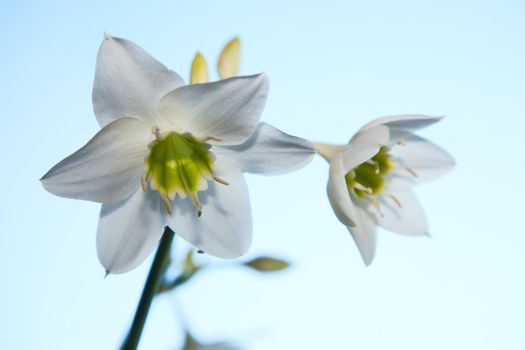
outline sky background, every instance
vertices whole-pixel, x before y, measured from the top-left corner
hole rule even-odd
[[[266,71],[272,84],[263,119],[287,132],[315,141],[345,143],[361,125],[378,116],[409,113],[447,115],[447,119],[420,133],[450,151],[458,164],[452,173],[436,181],[419,186],[416,191],[427,212],[432,238],[411,238],[380,230],[376,260],[366,269],[346,228],[336,220],[326,197],[327,163],[319,157],[301,171],[278,177],[248,176],[254,219],[254,243],[247,258],[266,253],[291,260],[293,267],[286,272],[263,276],[241,268],[220,268],[197,275],[190,284],[155,301],[143,336],[142,349],[177,349],[181,342],[183,321],[201,341],[232,340],[249,349],[401,349],[406,350],[525,349],[525,231],[523,227],[525,99],[525,2],[517,0],[471,1],[197,1],[84,1],[1,1],[0,6],[0,111],[1,125],[0,152],[2,195],[0,230],[0,349],[116,349],[127,332],[152,258],[132,272],[106,278],[95,253],[95,237],[99,204],[55,197],[43,190],[38,179],[54,164],[84,144],[99,129],[90,104],[97,50],[105,32],[132,40],[187,79],[193,54],[199,49],[213,68],[222,45],[238,34],[242,43],[241,74]],[[181,256],[189,246],[177,239],[175,253]]]

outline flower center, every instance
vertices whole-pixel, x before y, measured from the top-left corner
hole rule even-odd
[[[227,185],[225,181],[216,177],[214,173],[214,164],[215,156],[210,151],[211,145],[205,141],[216,138],[211,137],[201,141],[188,132],[182,134],[174,132],[162,133],[157,128],[154,132],[157,138],[149,144],[150,152],[145,161],[145,175],[141,178],[144,191],[149,181],[151,189],[158,191],[169,214],[172,213],[170,200],[174,200],[177,194],[182,198],[191,196],[200,217],[202,207],[196,193],[207,188],[207,181],[212,179]]]
[[[366,162],[355,168],[345,175],[345,179],[349,192],[353,191],[357,197],[362,198],[381,193],[384,187],[385,177],[394,165],[388,153],[389,147],[382,146],[376,155]]]

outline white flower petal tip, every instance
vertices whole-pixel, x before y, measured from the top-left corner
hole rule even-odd
[[[97,236],[97,251],[99,259],[106,272],[113,274],[120,274],[132,270],[145,260],[148,255],[155,249],[162,235],[164,227],[164,217],[160,215],[162,208],[159,197],[149,190],[145,192],[139,190],[130,197],[119,202],[103,205],[100,214]]]
[[[434,144],[418,136],[414,135],[413,131],[439,121],[443,118],[420,115],[406,115],[380,118],[367,124],[344,146],[315,144],[316,151],[330,162],[329,178],[327,188],[329,199],[335,215],[349,229],[366,266],[371,263],[375,254],[377,225],[400,234],[415,236],[429,236],[428,225],[424,211],[411,189],[411,185],[442,175],[447,172],[455,165],[449,154]]]
[[[364,252],[359,249],[359,255],[360,255],[364,265],[368,268],[370,266],[374,260],[375,256],[375,251],[372,253]]]
[[[238,165],[242,172],[267,175],[278,175],[298,170],[309,164],[315,155],[314,145],[310,142],[301,138],[287,134],[267,123],[262,122],[257,125],[255,132],[244,143],[234,146],[228,146],[217,148],[218,154],[225,156],[231,159]]]
[[[369,129],[378,125],[386,125],[387,127],[415,131],[422,128],[429,126],[442,120],[446,116],[432,116],[416,114],[411,114],[407,115],[401,115],[389,116],[376,119],[368,123],[360,129],[363,131]]]
[[[159,121],[158,102],[168,92],[185,84],[180,76],[166,67],[133,42],[120,38],[111,36],[106,33],[102,41],[98,52],[92,97],[94,112],[101,127],[121,117],[130,117],[139,118],[148,123]]]
[[[118,201],[134,192],[140,185],[140,176],[143,171],[144,158],[148,151],[147,145],[151,138],[150,128],[140,120],[129,118],[122,118],[109,124],[98,132],[87,144],[71,155],[60,162],[52,168],[40,179],[44,188],[48,191],[56,195],[69,198],[88,200],[103,203]]]

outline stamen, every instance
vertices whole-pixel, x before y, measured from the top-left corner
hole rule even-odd
[[[381,205],[379,200],[375,198],[371,199],[371,201],[372,203],[376,209],[378,213],[381,217],[384,217],[384,213],[381,210]]]
[[[413,176],[417,178],[418,176],[416,172],[411,168],[407,166],[404,166],[405,169]]]
[[[371,188],[363,186],[363,185],[357,182],[354,185],[355,188],[361,191],[365,192],[369,194],[373,194],[373,190]]]
[[[366,162],[369,164],[373,165],[375,169],[375,173],[378,174],[380,173],[380,166],[379,162],[376,161],[372,159],[370,159]]]
[[[213,179],[217,182],[224,185],[228,186],[230,184],[227,181],[215,175],[213,175]]]
[[[197,196],[197,195],[192,196],[192,197],[195,207],[197,211],[197,216],[200,217],[201,217],[202,213],[202,205],[199,200]]]
[[[143,175],[140,177],[141,185],[143,192],[145,192],[147,188],[146,176],[144,175]]]
[[[182,200],[191,198],[198,218],[202,216],[203,205],[199,202],[198,192],[206,189],[211,179],[224,185],[230,185],[226,180],[214,175],[214,167],[215,155],[209,150],[212,146],[204,141],[210,140],[222,142],[222,138],[211,135],[203,139],[198,139],[188,132],[180,133],[173,131],[162,131],[157,127],[151,129],[155,139],[149,144],[150,152],[145,161],[145,173],[141,178],[141,184],[144,191],[150,186],[152,190],[157,191],[168,214],[172,215],[174,211],[171,204],[172,200]]]
[[[172,215],[173,213],[173,212],[169,199],[163,194],[160,195],[160,196],[165,207],[169,215]]]
[[[406,143],[403,139],[399,139],[397,142],[397,145],[405,146],[406,144]]]
[[[395,196],[391,194],[388,194],[388,197],[392,199],[396,204],[399,208],[402,208],[402,205],[400,200]]]
[[[204,142],[206,142],[212,140],[210,141],[222,142],[223,140],[222,138],[211,135],[209,135],[199,141]]]

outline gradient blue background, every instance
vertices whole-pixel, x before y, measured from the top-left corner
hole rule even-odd
[[[328,165],[319,157],[300,172],[274,178],[247,176],[253,205],[254,241],[249,257],[266,252],[290,259],[295,265],[289,272],[263,276],[241,269],[221,269],[202,274],[178,293],[161,297],[154,305],[142,341],[143,349],[175,349],[181,340],[181,314],[192,331],[202,340],[232,339],[250,349],[458,349],[525,349],[525,232],[523,225],[525,70],[525,3],[521,1],[384,1],[267,1],[255,2],[215,1],[186,2],[168,1],[3,1],[0,5],[0,64],[1,172],[2,196],[0,228],[0,349],[115,349],[128,329],[151,259],[132,272],[103,279],[104,273],[96,258],[95,235],[99,205],[55,197],[43,190],[38,179],[55,163],[85,143],[99,129],[92,112],[91,91],[97,50],[104,31],[132,40],[187,79],[190,62],[196,50],[201,50],[213,67],[221,45],[237,34],[242,38],[242,74],[264,71],[270,76],[271,90],[263,119],[288,132],[313,140],[344,143],[365,121],[385,115],[409,113],[448,115],[444,121],[421,133],[453,153],[458,165],[450,175],[416,189],[428,215],[432,238],[408,238],[381,230],[376,260],[366,269],[349,234],[333,215],[325,194]],[[180,240],[176,242],[180,252],[187,248]]]

